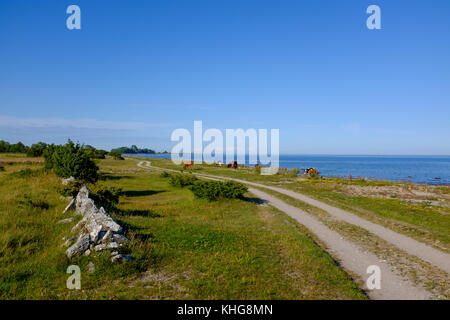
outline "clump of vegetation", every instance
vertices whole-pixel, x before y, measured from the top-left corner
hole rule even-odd
[[[116,207],[119,202],[119,198],[122,193],[122,189],[121,188],[101,186],[102,185],[97,185],[90,187],[90,196],[95,202],[98,207],[103,207],[107,211],[113,211]]]
[[[0,172],[5,171],[5,170],[4,166],[0,165]]]
[[[112,151],[107,154],[113,158],[113,159],[118,160],[124,160],[124,159],[121,154],[121,153],[116,151]]]
[[[161,176],[159,177],[163,178],[167,178],[171,176],[168,172],[165,171],[159,175]]]
[[[98,181],[98,167],[85,151],[85,149],[79,144],[74,144],[70,139],[67,144],[55,146],[56,145],[49,145],[43,153],[45,160],[45,169],[53,169],[56,175],[63,178],[67,178],[71,176],[78,180],[92,183]]]
[[[222,199],[234,199],[241,198],[248,190],[246,186],[240,183],[233,181],[222,182],[220,181],[197,181],[192,185],[191,189],[195,196],[199,198],[204,198],[209,200],[214,201]]]
[[[98,149],[95,148],[89,145],[87,145],[83,147],[83,148],[86,154],[92,159],[105,159],[106,154],[108,154],[108,152],[104,150]]]
[[[170,178],[169,182],[172,186],[179,187],[184,187],[193,185],[198,179],[194,175],[180,174],[176,174],[174,175],[170,175],[169,180]]]
[[[27,145],[26,147],[22,142],[19,142],[15,144],[11,144],[5,141],[1,140],[0,141],[0,153],[26,153],[28,149]]]
[[[76,197],[83,184],[79,181],[71,181],[64,185],[58,185],[57,191],[60,194],[67,197],[68,196]]]
[[[156,152],[154,150],[145,148],[143,149],[138,148],[136,145],[132,145],[131,147],[123,147],[112,149],[111,152],[116,152],[122,154],[155,154]]]
[[[27,156],[30,157],[41,157],[43,154],[48,145],[47,144],[43,142],[38,142],[40,143],[33,144],[27,151]]]

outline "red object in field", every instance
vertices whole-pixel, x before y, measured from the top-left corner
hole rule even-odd
[[[193,168],[193,162],[191,161],[187,161],[186,163],[185,161],[183,168],[185,169],[189,168]]]

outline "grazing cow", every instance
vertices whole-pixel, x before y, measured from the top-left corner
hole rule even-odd
[[[192,161],[188,161],[184,163],[183,169],[186,170],[188,168],[194,169],[193,168],[193,163]]]
[[[227,165],[227,168],[232,168],[236,169],[238,168],[238,164],[237,161],[233,161]]]
[[[317,169],[313,168],[306,168],[308,169],[304,169],[304,174],[307,175],[319,175],[320,173]]]

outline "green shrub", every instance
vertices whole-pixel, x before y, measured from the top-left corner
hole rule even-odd
[[[56,175],[63,178],[67,178],[72,176],[78,180],[86,182],[94,182],[98,180],[98,168],[93,160],[88,156],[83,148],[80,144],[75,144],[69,140],[67,144],[58,146],[52,145],[48,146],[43,153],[45,160],[45,168],[54,170]]]
[[[120,155],[122,154],[116,151],[112,151],[107,154],[112,157],[114,158],[112,159],[119,160],[124,160],[124,158]]]
[[[192,185],[191,189],[195,196],[199,198],[204,198],[213,201],[221,199],[234,199],[241,198],[248,190],[246,186],[240,183],[233,181],[222,182],[220,181],[197,181]]]
[[[159,177],[163,178],[167,178],[171,176],[168,172],[165,171],[159,175],[161,176]]]
[[[86,146],[83,148],[85,153],[92,159],[105,159],[105,156],[108,152],[104,150],[96,149],[94,147],[88,146]]]
[[[42,142],[40,142],[35,144],[34,144],[28,149],[27,154],[28,157],[38,157],[42,156],[44,152],[47,147],[47,144]]]
[[[169,182],[172,186],[179,187],[191,186],[192,185],[198,180],[194,175],[182,174],[176,174],[174,175],[170,175],[170,178]]]
[[[79,181],[71,181],[66,185],[58,185],[58,193],[64,196],[69,196],[76,197],[83,184]]]
[[[5,171],[5,168],[4,167],[0,165],[0,172]]]
[[[90,197],[94,200],[96,205],[98,208],[103,207],[107,211],[111,211],[115,210],[116,206],[119,202],[119,198],[122,192],[122,189],[114,187],[108,187],[99,185],[95,185],[90,188]]]

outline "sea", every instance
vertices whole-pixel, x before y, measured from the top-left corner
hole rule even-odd
[[[428,184],[446,185],[450,184],[450,156],[364,156],[360,155],[356,156],[346,155],[280,155],[279,162],[281,168],[293,169],[294,168],[316,168],[322,176],[333,177],[349,177],[351,174],[354,179],[358,177],[371,179],[409,182]],[[171,154],[127,154],[127,156],[152,157],[171,159]],[[248,156],[245,161],[248,162]]]

